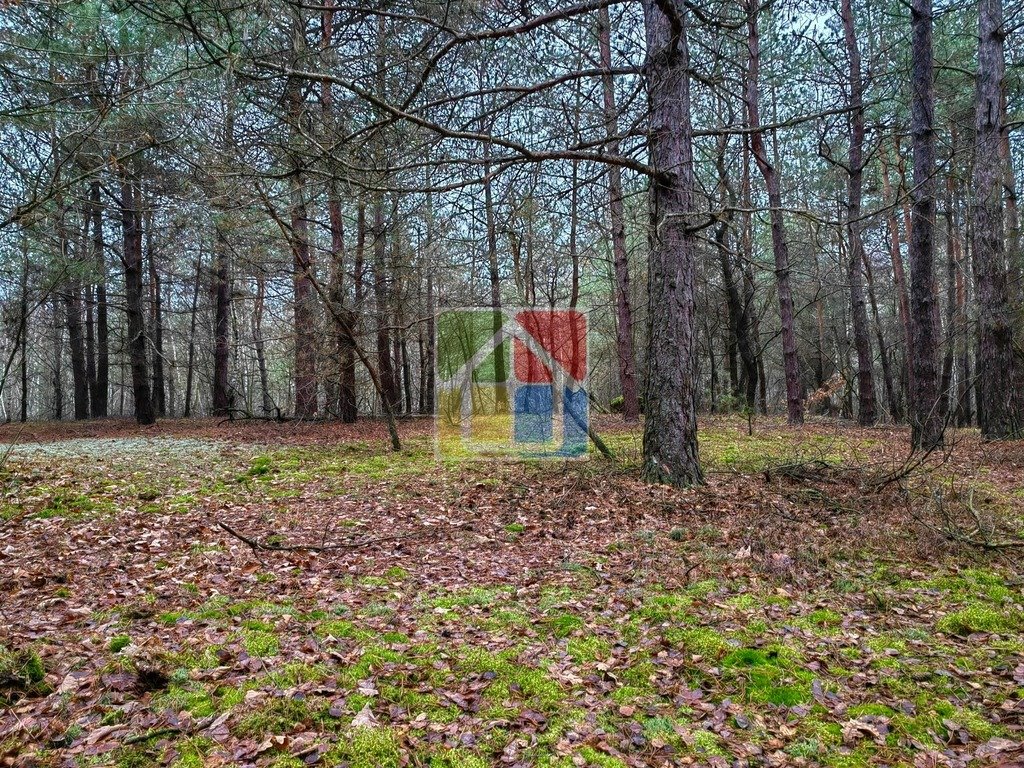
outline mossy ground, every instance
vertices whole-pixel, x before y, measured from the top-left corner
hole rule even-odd
[[[402,454],[385,453],[379,436],[297,445],[190,438],[167,456],[158,439],[86,469],[72,445],[13,458],[6,504],[31,511],[12,532],[4,588],[13,639],[0,648],[0,694],[10,707],[0,720],[0,752],[40,765],[197,766],[231,764],[477,767],[490,765],[595,766],[682,765],[770,757],[777,764],[844,766],[910,764],[932,749],[970,756],[989,739],[1016,739],[1010,714],[1024,706],[1021,581],[1012,561],[921,545],[920,530],[902,531],[882,517],[854,521],[833,477],[815,497],[802,480],[781,480],[767,471],[779,464],[841,467],[880,457],[885,435],[773,428],[747,437],[740,422],[717,421],[700,434],[710,489],[681,493],[640,485],[629,474],[639,435],[616,430],[607,435],[621,463],[437,465],[427,433],[410,428]],[[325,550],[255,551],[214,524],[219,519],[269,545],[357,545]],[[55,572],[32,570],[43,558],[67,564]]]

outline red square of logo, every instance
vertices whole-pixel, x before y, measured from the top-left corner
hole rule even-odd
[[[580,383],[585,379],[587,369],[586,346],[586,316],[577,310],[526,310],[516,313],[516,320],[522,329],[536,341],[537,346],[575,382]],[[520,338],[516,338],[514,354],[516,379],[522,383],[552,383],[552,374],[544,360],[532,351]]]

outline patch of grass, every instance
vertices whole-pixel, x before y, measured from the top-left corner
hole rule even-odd
[[[384,727],[356,727],[351,730],[347,738],[341,741],[326,754],[324,760],[325,765],[347,764],[351,768],[399,768],[403,765],[402,753],[397,735],[392,729]]]
[[[510,596],[511,588],[507,587],[470,587],[465,589],[452,591],[442,596],[435,598],[429,602],[430,607],[447,608],[483,607],[492,605]]]
[[[446,749],[431,755],[428,764],[429,768],[487,768],[491,764],[481,757],[463,749]]]
[[[557,638],[563,638],[567,637],[585,625],[583,619],[576,615],[562,612],[548,617],[545,623],[553,635]]]
[[[699,754],[710,755],[724,757],[728,757],[729,753],[721,744],[720,736],[710,731],[701,729],[693,732],[692,736],[693,742],[693,750]]]
[[[261,455],[253,458],[247,473],[250,477],[256,477],[266,475],[271,472],[272,464],[272,460],[270,456],[265,455]]]
[[[33,650],[13,650],[0,645],[0,702],[9,702],[21,695],[39,695],[46,691],[45,681],[46,671],[41,657]]]
[[[322,637],[326,637],[330,636],[339,639],[365,639],[369,637],[369,633],[356,627],[351,621],[345,620],[337,619],[335,620],[323,621],[318,624],[314,631],[317,636]]]
[[[808,702],[811,697],[809,672],[797,668],[801,659],[800,654],[787,646],[775,645],[762,649],[743,648],[732,651],[721,662],[721,666],[732,678],[742,682],[745,696],[748,701],[783,706],[793,706]]]
[[[268,734],[281,734],[290,732],[301,725],[310,723],[315,717],[308,700],[285,696],[281,696],[271,700],[255,711],[242,718],[234,729],[235,734],[243,737],[260,738]]]
[[[487,699],[499,704],[515,699],[520,699],[540,712],[551,713],[558,711],[565,703],[565,696],[559,684],[550,678],[544,670],[513,661],[512,652],[492,653],[481,648],[469,647],[457,662],[457,669],[466,674],[493,675],[493,679],[484,694]]]
[[[611,652],[611,646],[605,639],[591,635],[573,638],[568,641],[567,648],[570,657],[577,663],[585,663],[607,658]]]
[[[676,624],[688,622],[687,610],[692,606],[692,599],[687,595],[675,593],[661,593],[647,597],[638,613],[640,617],[653,624],[670,623]]]
[[[951,612],[940,619],[936,624],[937,631],[947,634],[958,635],[967,635],[978,632],[1002,633],[1019,631],[1024,628],[1024,612],[1015,607],[997,608],[981,603],[973,603],[957,611]]]
[[[730,647],[724,636],[715,630],[704,627],[680,628],[673,627],[665,630],[664,634],[665,640],[674,646],[679,647],[690,653],[712,658],[716,658]]]
[[[793,625],[823,635],[834,634],[836,630],[842,623],[842,617],[834,611],[827,609],[818,609],[808,614],[793,621]]]
[[[260,630],[247,630],[243,633],[244,641],[244,647],[249,655],[255,657],[269,657],[278,655],[280,648],[277,636],[271,632]]]
[[[508,533],[513,534],[522,534],[525,530],[525,526],[520,523],[512,523],[504,526],[504,530]]]
[[[111,639],[108,644],[108,649],[113,653],[118,653],[125,648],[131,643],[131,638],[126,635],[119,635],[112,638]]]
[[[170,710],[176,713],[187,711],[198,718],[206,717],[215,713],[217,708],[212,697],[202,686],[187,685],[172,685],[165,691],[153,697],[153,709],[158,710]]]

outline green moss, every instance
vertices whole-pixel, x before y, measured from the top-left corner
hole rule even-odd
[[[550,678],[544,670],[517,663],[511,657],[511,652],[493,653],[471,646],[457,662],[457,669],[462,673],[486,675],[493,672],[494,678],[483,695],[494,703],[502,703],[514,699],[523,699],[529,706],[546,713],[556,712],[563,705],[565,697],[559,684]]]
[[[204,737],[190,737],[174,745],[178,755],[177,759],[171,764],[171,768],[202,768],[205,764],[205,757],[213,745],[212,741]]]
[[[691,654],[695,654],[711,658],[716,658],[729,648],[726,638],[715,630],[704,627],[697,627],[693,628],[668,628],[664,634],[665,640],[673,645],[682,649]]]
[[[573,638],[568,641],[567,648],[570,657],[577,663],[585,663],[607,658],[611,652],[611,645],[605,640],[592,634],[584,637]]]
[[[340,742],[325,755],[324,765],[335,765],[346,762],[350,768],[400,768],[403,764],[402,754],[397,735],[393,730],[385,727],[358,727],[352,729],[347,738]]]
[[[504,526],[504,530],[509,533],[514,534],[522,534],[525,530],[525,526],[520,523],[512,523]]]
[[[305,683],[323,680],[330,675],[330,669],[323,665],[316,665],[300,662],[289,662],[282,667],[271,671],[267,676],[267,680],[278,688],[296,687]]]
[[[492,605],[508,597],[511,590],[507,587],[470,587],[465,589],[454,591],[434,599],[429,603],[433,607],[447,608],[474,607],[482,607]]]
[[[46,671],[41,658],[34,650],[12,650],[0,645],[0,703],[16,698],[18,694],[39,695],[46,691],[45,681]]]
[[[759,600],[749,593],[743,593],[730,598],[725,601],[726,604],[739,610],[750,610],[759,606]]]
[[[314,718],[314,714],[311,710],[309,700],[283,696],[271,700],[255,711],[242,718],[234,730],[236,735],[245,737],[260,738],[268,734],[282,734],[294,730],[297,726],[310,723]]]
[[[271,472],[272,460],[270,456],[262,455],[254,457],[249,468],[247,473],[249,476],[256,477],[266,475]]]
[[[111,639],[108,644],[108,649],[113,653],[118,653],[125,648],[131,643],[131,639],[126,635],[119,635],[112,638]]]
[[[567,613],[559,613],[547,618],[545,624],[556,638],[563,638],[567,637],[574,632],[584,626],[584,622],[582,618],[573,614]]]
[[[646,598],[639,612],[638,616],[653,624],[670,623],[685,623],[688,619],[686,612],[692,606],[692,598],[687,595],[674,593],[654,594]]]
[[[488,768],[490,763],[481,757],[463,749],[445,749],[430,756],[428,764],[429,768]]]
[[[586,766],[593,766],[596,768],[627,768],[627,764],[620,759],[597,750],[588,746],[580,747],[578,754],[586,761]]]
[[[838,627],[842,624],[842,617],[837,613],[831,610],[825,609],[821,609],[813,611],[809,614],[794,621],[794,625],[810,629],[832,629]]]
[[[717,591],[721,587],[716,579],[707,579],[695,583],[686,588],[687,594],[697,597],[706,598]]]
[[[340,639],[366,639],[371,636],[369,633],[356,627],[351,621],[343,620],[322,621],[314,630],[315,634],[321,637],[332,637]]]
[[[170,710],[176,713],[187,711],[199,718],[206,717],[215,713],[217,709],[211,696],[204,688],[186,683],[182,685],[172,685],[164,692],[153,697],[153,708],[157,710]]]
[[[747,701],[784,706],[793,706],[807,702],[811,699],[810,682],[810,673],[797,667],[802,658],[798,652],[786,646],[776,645],[761,649],[741,648],[733,651],[721,660],[721,665],[727,672],[727,677],[742,681]]]
[[[847,712],[850,718],[856,718],[866,716],[875,716],[890,717],[895,714],[894,710],[886,705],[871,702],[850,706]]]
[[[244,647],[249,655],[255,657],[269,657],[278,655],[280,649],[278,639],[276,635],[270,632],[259,630],[246,630],[244,633]]]
[[[1006,608],[998,609],[982,603],[975,603],[943,616],[936,624],[936,629],[945,634],[966,635],[978,632],[988,632],[995,633],[1019,631],[1024,628],[1024,615],[1019,608]]]
[[[700,754],[728,757],[729,753],[721,744],[720,737],[716,734],[710,731],[701,729],[693,732],[692,737],[694,751]]]

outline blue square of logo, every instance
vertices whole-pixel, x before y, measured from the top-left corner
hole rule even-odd
[[[516,387],[515,402],[514,434],[516,443],[543,443],[551,440],[553,432],[553,393],[551,384],[533,384]]]

